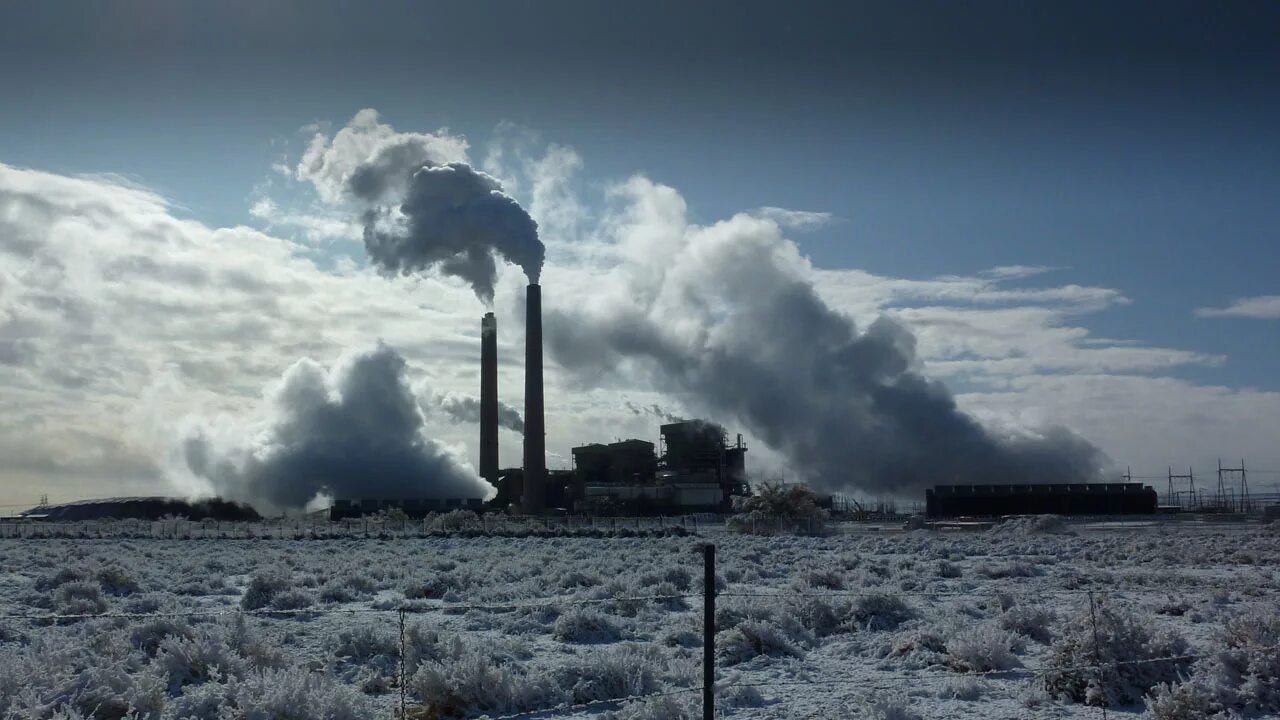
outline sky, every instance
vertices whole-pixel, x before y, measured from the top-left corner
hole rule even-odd
[[[328,369],[337,388],[379,338],[399,351],[420,397],[475,394],[474,341],[482,308],[464,284],[439,274],[388,281],[367,263],[357,218],[297,171],[317,133],[328,142],[366,108],[390,131],[466,140],[465,160],[495,176],[537,219],[547,248],[546,303],[581,304],[602,267],[599,246],[617,239],[617,204],[669,196],[633,185],[636,177],[679,194],[680,225],[712,226],[743,213],[770,219],[797,249],[821,298],[864,328],[884,313],[915,335],[923,374],[946,384],[964,409],[992,428],[1064,425],[1102,449],[1114,465],[1147,476],[1190,465],[1207,475],[1219,457],[1247,460],[1256,486],[1280,480],[1273,429],[1280,418],[1280,241],[1280,169],[1277,7],[1266,3],[1071,3],[609,3],[555,2],[260,3],[128,2],[7,5],[0,13],[0,210],[0,425],[0,503],[198,488],[172,445],[199,417],[229,433],[268,406],[262,393],[304,357]],[[658,418],[626,409],[655,404],[679,413],[707,410],[686,391],[627,370],[587,377],[552,363],[548,367],[548,448],[656,432]],[[502,267],[495,302],[505,357],[519,358],[519,271]],[[474,464],[474,426],[426,412],[424,431],[445,451]],[[118,267],[138,252],[211,271],[202,286],[189,274],[151,275],[149,288]],[[758,466],[785,477],[794,458],[756,439],[738,416],[719,419],[749,435]],[[521,408],[522,378],[514,362],[503,369],[504,401]],[[503,464],[518,464],[519,435],[503,432]]]

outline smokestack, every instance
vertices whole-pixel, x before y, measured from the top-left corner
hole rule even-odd
[[[526,513],[539,513],[545,508],[545,426],[544,422],[542,322],[540,284],[531,283],[527,289],[525,392],[525,411],[523,508]]]
[[[499,425],[497,382],[497,364],[496,319],[493,312],[487,312],[482,319],[481,328],[481,379],[480,402],[480,476],[496,487],[498,481],[499,461],[498,429]]]

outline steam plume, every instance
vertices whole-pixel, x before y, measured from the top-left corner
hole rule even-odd
[[[453,422],[478,424],[481,420],[481,408],[479,399],[471,396],[451,392],[437,395],[433,399],[434,406],[445,413]],[[499,425],[517,433],[524,434],[524,422],[519,411],[511,406],[499,401],[498,406],[498,415]]]
[[[423,434],[423,418],[405,377],[405,361],[392,348],[379,344],[375,349],[345,357],[329,370],[309,359],[302,359],[286,370],[278,384],[267,395],[264,416],[256,422],[192,427],[185,433],[180,455],[188,471],[207,482],[213,491],[225,497],[242,500],[278,509],[299,509],[320,494],[338,497],[435,498],[488,497],[494,490],[451,451]]]
[[[946,387],[923,376],[915,350],[915,338],[906,328],[884,316],[859,333],[852,320],[826,306],[810,282],[810,266],[770,219],[740,215],[708,227],[689,226],[683,201],[673,190],[635,178],[618,192],[628,204],[620,216],[616,249],[623,259],[609,280],[618,292],[594,300],[589,307],[559,308],[546,313],[547,341],[559,365],[588,379],[621,368],[680,398],[682,404],[746,426],[754,436],[787,457],[798,477],[822,488],[901,493],[936,483],[1050,482],[1084,481],[1097,475],[1103,459],[1096,447],[1062,427],[1052,427],[1033,434],[995,435],[959,409]]]
[[[375,264],[387,271],[408,274],[434,268],[466,280],[486,304],[492,304],[496,278],[495,253],[520,266],[532,283],[538,282],[544,258],[544,246],[538,238],[536,223],[513,198],[503,193],[500,183],[494,178],[463,163],[453,162],[441,166],[420,168],[413,174],[404,201],[395,213],[390,208],[372,209],[365,213],[364,239],[367,252]],[[365,172],[353,177],[365,177]]]
[[[433,133],[403,133],[379,121],[377,111],[364,108],[331,138],[317,133],[295,170],[296,178],[312,183],[323,202],[359,208],[366,250],[372,262],[386,272],[410,275],[433,269],[466,280],[486,305],[492,304],[497,271],[495,254],[521,267],[532,283],[538,283],[545,254],[534,219],[504,191],[499,181],[467,164],[467,141],[444,130]]]

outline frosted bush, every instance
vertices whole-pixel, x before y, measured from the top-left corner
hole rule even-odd
[[[257,610],[268,606],[276,594],[288,588],[290,584],[288,576],[280,571],[276,570],[270,570],[263,572],[255,573],[251,579],[240,602],[241,607],[247,610]]]
[[[766,701],[757,688],[748,686],[732,686],[726,690],[717,692],[716,705],[727,709],[746,708],[755,708],[764,706]]]
[[[590,654],[580,659],[573,665],[559,669],[557,675],[561,687],[570,694],[572,702],[578,703],[648,694],[660,690],[658,671],[667,663],[660,650],[651,646],[628,643]]]
[[[368,700],[352,689],[335,683],[331,678],[302,671],[280,670],[256,673],[231,684],[228,694],[235,709],[233,717],[244,720],[364,720],[377,715],[377,708]]]
[[[949,666],[964,672],[984,672],[1008,670],[1020,666],[1020,662],[1013,653],[1014,643],[1013,638],[1005,631],[993,625],[981,625],[959,632],[946,642],[946,652]]]
[[[165,639],[172,637],[190,639],[194,638],[194,633],[189,625],[181,620],[168,618],[151,618],[131,628],[129,634],[130,645],[150,656],[154,656]]]
[[[1235,617],[1227,621],[1214,639],[1216,651],[1196,664],[1190,677],[1180,684],[1163,684],[1156,688],[1148,702],[1148,713],[1160,720],[1180,720],[1193,717],[1207,717],[1210,713],[1249,712],[1274,714],[1280,711],[1280,614],[1273,609],[1269,612],[1256,612]]]
[[[622,638],[624,632],[610,618],[591,608],[576,607],[564,613],[554,622],[552,636],[564,642],[585,643],[599,643],[614,642]]]
[[[1008,631],[1013,632],[1040,643],[1049,643],[1053,637],[1049,626],[1054,622],[1055,616],[1051,611],[1041,607],[1025,605],[1018,605],[1006,609],[999,618],[1000,627]]]
[[[274,595],[271,600],[270,606],[273,610],[290,611],[301,610],[312,607],[316,604],[316,597],[307,591],[301,590],[285,590]]]
[[[1103,604],[1096,612],[1097,622],[1096,633],[1087,607],[1066,624],[1067,630],[1052,644],[1045,681],[1047,690],[1077,702],[1105,706],[1139,702],[1156,684],[1175,682],[1191,662],[1186,659],[1160,659],[1187,655],[1187,644],[1180,636],[1166,632],[1153,632],[1136,615]]]
[[[54,606],[56,613],[60,615],[88,615],[105,613],[109,606],[102,594],[101,587],[96,583],[82,580],[68,582],[59,586],[55,592]]]
[[[744,620],[728,630],[716,634],[716,653],[724,665],[732,665],[741,663],[761,655],[801,657],[802,653],[785,634],[770,622],[755,620]]]
[[[446,662],[424,661],[410,680],[409,689],[421,702],[428,717],[468,717],[483,713],[516,713],[559,704],[564,698],[562,691],[545,675],[527,676],[514,666],[501,666],[491,663],[490,659],[479,653],[466,652]]]
[[[876,631],[881,630],[894,630],[904,622],[915,617],[915,612],[900,596],[878,593],[866,595],[856,598],[849,616],[863,629]]]

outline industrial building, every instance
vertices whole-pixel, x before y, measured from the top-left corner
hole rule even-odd
[[[648,441],[632,439],[608,444],[593,444],[572,448],[574,470],[570,493],[575,509],[583,512],[640,514],[701,511],[722,512],[730,508],[732,496],[749,494],[745,476],[745,447],[739,434],[735,445],[728,445],[723,427],[701,420],[691,420],[661,425],[661,451]]]
[[[250,506],[217,498],[194,500],[165,497],[120,497],[83,500],[59,504],[42,504],[19,514],[20,518],[27,520],[60,521],[74,521],[120,519],[158,520],[169,516],[186,518],[192,520],[244,521],[261,519],[259,514]]]
[[[1096,484],[1016,484],[994,485],[940,485],[926,490],[926,513],[929,518],[986,517],[1045,514],[1068,515],[1117,515],[1154,514],[1157,510],[1157,494],[1153,488],[1137,483],[1100,483]]]

